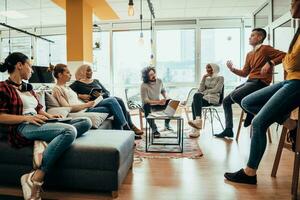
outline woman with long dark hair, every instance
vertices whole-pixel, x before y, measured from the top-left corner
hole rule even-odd
[[[246,168],[233,173],[225,173],[225,178],[234,182],[250,184],[257,184],[257,179],[256,172],[265,150],[266,146],[266,132],[269,126],[274,122],[283,123],[288,117],[291,111],[292,111],[300,105],[300,29],[299,27],[290,45],[288,52],[283,60],[283,64],[286,75],[286,80],[276,84],[266,87],[247,96],[242,100],[242,107],[249,112],[256,115],[255,116],[252,122],[253,134],[251,141],[250,154]],[[292,7],[291,12],[293,18],[300,18],[300,1],[296,0],[292,0]]]
[[[75,139],[77,137],[81,135],[91,128],[92,125],[90,120],[86,118],[81,118],[72,120],[67,123],[47,123],[46,120],[48,119],[61,117],[62,116],[49,114],[42,110],[42,106],[37,99],[32,87],[30,84],[23,82],[23,80],[28,80],[33,72],[28,57],[22,53],[14,52],[5,59],[5,62],[0,64],[0,72],[9,72],[9,78],[5,81],[0,82],[0,124],[5,124],[1,129],[2,132],[8,132],[8,140],[11,145],[15,147],[21,147],[32,144],[34,140],[47,141],[48,145],[43,153],[43,158],[39,167],[32,172],[25,174],[21,177],[21,183],[23,191],[24,200],[36,200],[41,199],[41,188],[45,175],[52,167],[60,156],[68,149]],[[3,127],[8,128],[3,131]]]

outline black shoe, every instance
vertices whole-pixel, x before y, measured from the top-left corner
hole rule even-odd
[[[220,138],[229,137],[233,137],[233,133],[232,128],[226,128],[224,131],[219,134],[214,134],[214,136]]]
[[[173,131],[172,127],[168,124],[165,124],[165,130],[172,131]]]
[[[253,185],[257,184],[257,178],[256,174],[255,176],[249,176],[245,174],[244,169],[242,169],[234,173],[225,173],[224,176],[227,180],[238,183],[252,184]]]
[[[153,134],[154,138],[160,138],[160,133],[158,131],[154,131]]]
[[[247,114],[243,124],[244,127],[249,127],[247,126],[251,125],[252,119],[253,119],[253,115],[249,114]]]

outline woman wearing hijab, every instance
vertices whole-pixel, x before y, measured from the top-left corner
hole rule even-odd
[[[197,93],[194,95],[192,105],[193,120],[188,122],[191,127],[193,127],[192,133],[189,136],[193,138],[199,137],[200,133],[200,129],[202,128],[202,107],[217,104],[219,103],[220,97],[224,83],[224,79],[223,76],[218,76],[219,68],[218,64],[210,63],[206,65],[206,72],[207,72],[203,77],[200,83],[200,86]]]
[[[77,70],[75,74],[76,81],[71,84],[70,88],[75,91],[80,99],[86,102],[92,100],[93,100],[101,95],[104,99],[109,98],[113,98],[117,100],[122,109],[122,111],[130,128],[130,129],[134,131],[136,135],[142,135],[143,131],[138,128],[134,125],[132,121],[129,113],[126,109],[126,107],[122,99],[117,97],[110,97],[110,92],[96,79],[92,79],[93,73],[92,68],[88,65],[81,65]]]

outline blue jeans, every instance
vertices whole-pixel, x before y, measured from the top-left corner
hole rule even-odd
[[[23,123],[18,126],[18,132],[22,134],[26,138],[30,140],[40,140],[45,141],[49,144],[43,154],[43,158],[42,162],[41,169],[45,173],[49,171],[49,170],[60,156],[64,153],[66,149],[68,149],[75,139],[75,138],[80,136],[91,128],[92,124],[89,118],[76,118],[72,120],[68,123],[46,123],[40,126],[35,125],[33,124]]]
[[[276,122],[283,123],[285,119],[289,116],[290,112],[296,108],[300,105],[300,80],[288,80],[264,88],[253,93],[245,97],[242,101],[242,106],[246,111],[255,115],[256,114],[252,122],[253,135],[251,140],[250,153],[249,159],[247,165],[249,168],[257,169],[264,153],[266,146],[267,140],[266,136],[266,132],[268,128],[272,123]]]
[[[117,100],[113,97],[110,97],[103,99],[100,103],[93,108],[90,108],[86,111],[89,112],[103,112],[100,110],[103,110],[103,107],[107,109],[108,109],[109,113],[113,115],[114,116],[115,124],[117,125],[118,129],[123,129],[124,126],[128,124],[124,115],[121,107]]]

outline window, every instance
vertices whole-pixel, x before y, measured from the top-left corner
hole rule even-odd
[[[9,42],[9,38],[2,38],[2,45],[1,60],[3,60],[8,56],[9,52],[20,52],[26,55],[30,58],[32,53],[31,52],[31,37],[13,37],[15,38],[10,38],[10,45]]]
[[[142,45],[139,40],[140,31],[121,31],[119,32],[113,32],[113,59],[114,81],[113,85],[114,87],[114,94],[119,95],[124,94],[124,89],[127,87],[134,86],[138,90],[141,83],[141,70],[145,67],[149,65],[150,61],[151,50],[150,39],[150,31],[143,31],[144,37],[144,42]]]
[[[289,12],[291,1],[277,0],[273,0],[273,21],[274,21],[279,18],[283,15]]]
[[[293,28],[291,28],[291,20],[289,20],[289,21],[274,29],[274,48],[278,49],[282,51],[287,52],[289,47],[290,42],[292,39],[294,34],[293,32]],[[274,67],[274,82],[279,82],[283,80],[284,80],[284,74],[283,65],[281,64]]]
[[[15,37],[13,38],[2,38],[1,41],[2,45],[1,54],[1,60],[4,61],[4,59],[8,56],[9,52],[20,52],[26,55],[27,55],[30,59],[32,54],[31,51],[31,37]],[[0,79],[3,80],[5,80],[8,76],[8,74],[6,73],[1,73],[0,75]],[[9,41],[10,39],[10,43],[9,45]]]
[[[158,30],[156,33],[156,40],[157,70],[158,77],[159,77],[163,80],[164,84],[171,83],[195,83],[195,29],[185,29],[183,30]]]
[[[206,65],[209,63],[215,63],[219,65],[220,69],[220,75],[224,76],[225,80],[225,90],[232,90],[239,82],[239,76],[234,74],[227,68],[226,63],[229,59],[232,61],[236,68],[242,67],[240,60],[241,55],[240,46],[240,28],[227,28],[225,29],[201,29],[201,54],[200,58],[201,64],[201,75],[200,80],[206,72]]]
[[[52,36],[46,36],[44,37],[48,39],[54,41],[54,43],[50,43],[44,40],[38,39],[37,40],[37,48],[36,65],[43,66],[48,66],[50,62],[54,65],[60,63],[67,63],[66,46],[66,36],[64,35],[54,35]],[[51,53],[51,58],[49,54],[50,53]],[[50,52],[49,51],[49,46],[50,48]]]
[[[265,5],[260,11],[258,11],[254,16],[254,27],[258,28],[262,28],[267,26],[269,22],[270,8],[270,4]]]
[[[93,73],[94,78],[99,80],[108,90],[112,89],[110,74],[110,33],[108,32],[94,32],[93,35],[93,67],[94,75]]]

